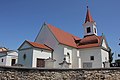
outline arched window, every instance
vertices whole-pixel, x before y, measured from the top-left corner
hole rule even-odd
[[[68,62],[70,63],[70,55],[67,51],[67,56],[66,57]]]
[[[96,28],[94,28],[94,32],[96,33]]]
[[[89,26],[87,29],[87,33],[90,33],[91,32],[91,28]]]
[[[24,61],[26,58],[26,54],[24,54],[23,57]]]
[[[4,59],[1,59],[1,61],[2,63]]]

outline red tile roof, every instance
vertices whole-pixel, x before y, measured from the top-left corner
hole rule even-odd
[[[36,48],[44,49],[52,51],[52,48],[48,47],[47,45],[41,44],[35,42],[25,41],[27,42],[31,45]]]
[[[7,54],[8,51],[0,51],[0,53],[5,54]]]
[[[102,36],[90,35],[92,36],[87,36],[80,41],[78,47],[79,48],[81,48],[79,49],[86,48],[97,47],[101,46]]]
[[[88,8],[87,7],[87,12],[86,16],[85,23],[88,22],[94,22],[93,18],[92,17]]]
[[[58,41],[59,43],[73,47],[77,48],[77,46],[75,42],[75,40],[80,40],[80,38],[73,35],[69,33],[65,32],[64,31],[49,24],[46,25],[48,26],[50,30]]]
[[[100,45],[96,43],[94,44],[90,44],[82,45],[78,46],[78,49],[90,48],[95,47],[99,47]]]
[[[46,25],[48,26],[50,30],[58,41],[59,43],[69,46],[80,49],[87,48],[95,47],[99,47],[101,45],[102,37],[103,36],[90,35],[92,36],[87,36],[82,39],[80,39],[80,38],[73,35],[69,33],[65,32],[62,30],[58,28],[56,28],[56,27],[49,24]],[[75,42],[77,39],[77,43]]]
[[[9,50],[8,49],[4,47],[0,47],[0,52],[4,52]]]

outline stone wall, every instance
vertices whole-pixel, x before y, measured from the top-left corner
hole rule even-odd
[[[28,68],[12,67],[0,67],[0,80],[120,80],[120,68],[112,68],[96,69],[44,69],[36,68],[38,69],[34,68]]]

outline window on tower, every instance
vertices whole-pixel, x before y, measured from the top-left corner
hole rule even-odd
[[[87,28],[87,33],[90,33],[91,31],[90,27]]]
[[[96,33],[96,28],[94,28],[94,32]]]

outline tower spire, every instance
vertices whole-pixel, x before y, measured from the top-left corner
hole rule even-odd
[[[87,5],[87,11],[85,21],[83,25],[84,27],[84,37],[90,35],[88,36],[93,35],[97,35],[97,29],[96,24],[92,17],[90,13],[90,11],[88,7],[88,0],[86,0],[87,2],[86,1]]]
[[[90,11],[87,5],[87,12],[86,16],[85,23],[88,22],[94,22],[94,21],[90,13]]]

